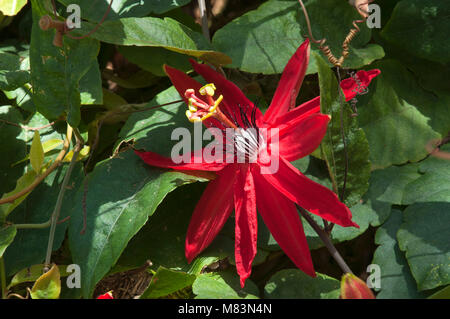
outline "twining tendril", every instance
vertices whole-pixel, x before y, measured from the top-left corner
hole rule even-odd
[[[368,14],[366,10],[362,7],[370,3],[374,0],[369,0],[363,3],[357,4],[357,10],[359,14],[363,17],[363,19],[355,20],[352,23],[354,27],[349,32],[343,42],[342,46],[342,50],[341,57],[337,58],[332,52],[330,48],[326,43],[327,40],[325,38],[318,40],[313,37],[312,32],[310,20],[305,6],[302,0],[298,0],[302,8],[307,26],[310,40],[315,43],[319,44],[319,48],[327,58],[331,64],[332,64],[336,67],[342,67],[345,60],[349,54],[349,46],[351,42],[356,36],[360,31],[358,24],[365,22],[367,18]]]

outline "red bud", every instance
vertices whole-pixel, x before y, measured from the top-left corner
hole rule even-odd
[[[366,284],[366,283],[359,278],[352,274],[348,273],[343,275],[341,282],[341,299],[375,299],[374,295],[370,288]]]
[[[102,295],[100,295],[96,298],[98,299],[114,299],[111,291],[110,291],[106,293]]]

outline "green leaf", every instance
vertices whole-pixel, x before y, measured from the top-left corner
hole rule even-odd
[[[44,162],[44,150],[40,139],[40,135],[37,129],[34,133],[34,135],[31,147],[29,156],[30,158],[30,162],[32,167],[37,174],[39,174]]]
[[[437,172],[440,171],[447,171],[449,168],[449,164],[448,160],[443,159],[432,156],[430,156],[425,160],[421,162],[420,163],[419,171],[424,174],[435,171]],[[450,144],[446,144],[442,146],[441,145],[440,150],[444,152],[450,152]]]
[[[94,38],[107,43],[126,46],[134,46],[161,47],[171,51],[193,56],[216,65],[223,65],[231,63],[230,57],[222,53],[214,51],[204,36],[200,33],[193,31],[175,20],[168,18],[163,19],[151,17],[145,17],[143,18],[122,18],[118,20],[104,22],[92,36]],[[79,30],[75,30],[74,33],[85,34],[95,26],[92,23],[84,22]]]
[[[136,149],[142,149],[155,152],[161,155],[170,157],[173,146],[180,141],[173,141],[171,137],[174,129],[182,127],[187,128],[193,137],[194,135],[194,125],[186,119],[185,112],[188,106],[183,102],[179,102],[173,104],[157,108],[143,112],[136,112],[129,117],[119,134],[120,139],[116,145],[120,145],[122,141],[134,141],[134,145]],[[156,106],[180,100],[180,96],[174,87],[170,88],[160,93],[151,101],[144,108]]]
[[[352,215],[352,220],[360,226],[360,228],[350,227],[343,227],[335,225],[331,234],[332,242],[339,243],[353,239],[364,233],[370,225],[377,226],[381,224],[389,215],[391,204],[375,200],[374,198],[380,194],[380,188],[376,193],[374,188],[377,184],[375,183],[374,174],[371,175],[369,190],[363,198],[363,201],[351,207]],[[310,156],[291,163],[301,171],[309,178],[317,182],[330,189],[332,188],[325,162],[312,156]],[[271,251],[281,249],[273,238],[261,219],[258,220],[258,247]],[[310,249],[317,249],[325,246],[311,226],[303,219],[304,230],[308,243]],[[315,215],[310,216],[319,224],[323,224],[321,218]]]
[[[407,185],[405,191],[402,202],[405,205],[421,202],[450,202],[450,162],[447,160],[434,158],[432,157],[423,162],[421,169],[426,169],[424,174]]]
[[[419,291],[436,288],[450,283],[450,243],[448,240],[448,235],[450,231],[450,202],[433,202],[431,203],[419,203],[409,206],[404,212],[404,222],[401,226],[397,234],[400,249],[406,252],[406,257],[410,266],[411,272],[417,283]]]
[[[404,194],[406,185],[420,176],[418,173],[418,164],[412,163],[400,167],[396,166],[389,167],[385,169],[381,169],[373,171],[369,182],[369,189],[363,198],[363,205],[365,206],[374,214],[373,219],[370,223],[375,227],[382,225],[388,218],[390,214],[392,205],[395,204],[400,205]]]
[[[16,227],[12,226],[2,226],[0,229],[0,258],[2,258],[5,251],[8,247],[13,241],[16,235]]]
[[[35,283],[32,289],[30,294],[33,299],[58,299],[61,291],[61,283],[59,270],[57,265],[54,264],[50,270],[42,275]]]
[[[411,55],[405,54],[403,47],[398,48],[393,46],[387,49],[391,51],[389,55],[394,57],[399,61],[407,68],[412,71],[422,87],[427,90],[434,92],[439,95],[450,95],[450,87],[446,84],[450,82],[450,64],[443,64],[423,59],[420,59]]]
[[[2,138],[2,143],[0,143],[0,173],[2,177],[0,185],[0,195],[1,195],[14,189],[18,178],[23,175],[23,165],[12,167],[12,164],[26,156],[27,150],[25,143],[17,137],[21,134],[21,128],[17,126],[8,123],[20,124],[23,120],[22,116],[18,109],[10,106],[0,106],[0,135]]]
[[[39,264],[23,269],[14,275],[10,283],[7,288],[8,289],[9,289],[22,283],[31,282],[33,282],[37,280],[42,274],[45,265],[43,264]],[[71,274],[66,272],[66,268],[67,270],[67,265],[60,265],[58,266],[60,273],[60,277],[66,277]]]
[[[15,90],[22,86],[30,81],[30,73],[25,70],[21,70],[21,57],[15,54],[0,52],[0,90],[10,91]]]
[[[187,273],[175,271],[163,267],[159,267],[157,271],[153,276],[150,284],[146,291],[142,295],[139,299],[151,299],[163,297],[176,292],[192,285],[196,278],[196,276]]]
[[[249,12],[237,18],[216,32],[213,38],[213,45],[220,51],[225,53],[231,57],[234,62],[229,66],[247,72],[268,74],[281,73],[290,58],[303,41],[307,31],[306,26],[301,8],[297,1],[278,1],[272,0],[262,4],[258,9]],[[306,6],[310,16],[314,35],[317,39],[328,38],[327,43],[335,54],[339,56],[342,49],[342,43],[352,26],[352,21],[359,17],[355,10],[344,1],[336,0],[313,0],[307,2]],[[350,46],[350,54],[343,67],[354,68],[359,68],[383,57],[385,51],[377,44],[367,44],[371,37],[371,30],[363,23],[360,27],[362,31],[353,41]],[[312,56],[307,74],[318,72]],[[319,53],[317,46],[313,45],[312,49]]]
[[[84,234],[79,234],[83,227],[83,188],[79,189],[75,200],[76,204],[72,211],[72,215],[69,232],[69,240],[74,262],[80,265],[83,285],[82,289],[84,297],[90,297],[96,284],[111,268],[117,261],[129,241],[147,221],[148,217],[152,215],[165,196],[177,187],[198,180],[194,177],[177,172],[168,172],[148,166],[132,151],[127,151],[119,154],[114,158],[100,162],[89,176],[87,196],[85,202],[87,213],[87,227]]]
[[[450,45],[448,41],[448,31],[450,27],[450,5],[447,1],[433,0],[403,0],[398,3],[393,12],[391,18],[381,33],[382,37],[389,41],[401,47],[406,51],[421,58],[442,63],[446,63],[450,62]]]
[[[411,73],[395,60],[385,60],[372,66],[381,69],[381,75],[376,78],[370,88],[370,93],[358,98],[359,121],[366,134],[370,148],[370,158],[373,168],[384,168],[396,164],[402,164],[408,162],[417,162],[428,155],[425,146],[430,140],[439,138],[450,130],[450,111],[448,107],[450,100],[444,97],[440,98],[420,87]]]
[[[402,222],[402,212],[397,210],[392,210],[390,217],[376,232],[375,243],[379,246],[375,251],[372,263],[378,265],[381,271],[381,276],[380,281],[381,289],[376,297],[380,299],[397,299],[402,298],[406,299],[417,298],[424,298],[423,294],[417,291],[417,287],[409,269],[404,253],[400,251],[396,238],[396,234]]]
[[[87,38],[80,40],[75,40],[64,36],[63,48],[59,48],[53,45],[54,30],[44,31],[39,28],[39,19],[47,13],[41,1],[32,0],[33,18],[33,24],[31,38],[30,54],[31,72],[31,80],[34,92],[33,97],[33,101],[38,111],[50,119],[55,119],[67,112],[67,120],[70,125],[74,127],[78,126],[81,117],[80,110],[81,101],[79,85],[81,80],[91,69],[94,65],[98,66],[96,59],[99,49],[99,42],[91,38]],[[97,77],[96,85],[101,88],[101,84],[100,77]]]
[[[29,71],[30,70],[29,45],[19,44],[15,46],[4,46],[0,47],[0,52],[10,54],[6,56],[0,54],[2,58],[0,62],[1,67],[0,68],[1,72],[6,78],[13,79],[9,76],[9,72],[16,72],[18,73],[14,76],[18,81],[11,85],[12,90],[3,90],[3,91],[8,99],[15,100],[16,105],[32,113],[36,110],[32,102],[31,95],[32,95],[30,82],[31,78]],[[4,82],[3,82],[3,85],[10,86]]]
[[[393,166],[383,170],[376,170],[372,172],[369,182],[369,188],[367,192],[363,197],[361,202],[351,207],[353,219],[361,228],[334,226],[331,236],[334,243],[338,243],[356,238],[367,230],[369,226],[377,227],[381,225],[388,219],[391,212],[391,207],[394,203],[400,205],[404,194],[406,185],[421,176],[418,172],[419,163],[412,163],[401,167]],[[304,228],[308,241],[310,249],[315,249],[323,247],[323,243],[306,221],[304,221]],[[310,167],[306,172],[307,176],[316,180],[324,186],[330,187],[320,179],[317,179],[313,176],[307,174],[311,172]],[[319,224],[322,222],[320,218],[316,216],[312,216]],[[319,161],[317,158],[313,161]]]
[[[33,128],[42,128],[38,130],[40,135],[43,147],[47,146],[45,145],[51,146],[53,140],[64,140],[67,129],[67,124],[63,121],[56,121],[52,123],[41,114],[36,112],[22,124],[24,128],[19,135],[18,139],[25,142],[27,146],[31,148],[32,141],[34,136],[34,131],[32,130],[26,129],[26,127]],[[49,151],[46,155],[47,160],[53,160],[57,156],[57,152],[53,152]]]
[[[317,273],[317,277],[313,278],[307,275],[298,269],[286,269],[278,272],[269,279],[264,289],[266,298],[277,299],[338,299],[340,294],[340,284],[338,280],[323,274]]]
[[[369,146],[368,142],[362,129],[358,128],[358,123],[356,118],[351,116],[352,111],[349,105],[345,103],[344,98],[342,93],[342,102],[338,89],[338,83],[332,72],[322,59],[316,55],[317,66],[319,75],[321,113],[329,114],[331,118],[327,132],[321,144],[320,148],[329,170],[334,190],[342,197],[347,206],[351,206],[359,202],[361,198],[367,190],[369,186],[368,182],[370,177]],[[345,148],[342,136],[343,133],[345,137]],[[345,184],[345,193],[343,193],[344,182]]]
[[[59,146],[63,144],[64,141],[61,139],[50,139],[43,142],[41,144],[44,155],[51,151],[55,149]],[[26,161],[30,158],[30,154],[28,154],[25,158],[12,164],[12,166],[14,166],[21,163]]]
[[[200,274],[203,268],[228,256],[228,238],[220,235],[212,242],[210,246],[189,264],[188,263],[185,256],[185,241],[187,228],[193,211],[205,187],[205,183],[192,183],[178,188],[167,196],[163,202],[159,205],[156,211],[149,219],[147,223],[129,243],[120,257],[114,270],[121,271],[136,268],[142,266],[147,260],[151,260],[153,265],[152,268],[156,270],[160,267],[169,268],[173,270],[182,271],[191,274]]]
[[[30,170],[22,176],[17,180],[16,188],[12,191],[8,193],[4,194],[2,198],[7,198],[14,195],[23,190],[32,184],[37,178],[37,174],[35,170]],[[7,204],[3,204],[0,208],[0,219],[4,219],[19,205],[23,202],[30,193],[28,193]]]
[[[76,160],[77,161],[81,161],[89,157],[90,147],[88,146],[84,146],[80,151]],[[74,152],[73,148],[72,150],[67,153],[63,160],[63,162],[71,162]]]
[[[450,299],[450,286],[448,286],[440,290],[427,298],[430,299]]]
[[[81,78],[79,82],[80,99],[82,105],[90,105],[94,104],[99,105],[103,103],[103,96],[102,81],[98,62],[95,59],[90,68],[85,75]]]
[[[118,50],[126,59],[142,68],[143,69],[152,73],[158,76],[166,76],[163,69],[163,65],[166,64],[177,69],[185,72],[191,70],[192,66],[182,54],[158,47],[147,47],[125,46],[119,46]]]
[[[32,95],[29,84],[25,84],[25,85],[16,89],[12,91],[3,91],[3,92],[8,99],[15,100],[16,105],[25,110],[33,114],[36,110],[34,105],[32,101]]]
[[[244,288],[240,288],[239,278],[234,271],[223,271],[225,272],[213,273],[206,273],[198,276],[192,286],[193,292],[196,296],[195,299],[257,299],[258,290],[254,283],[251,280],[247,279]]]
[[[413,182],[420,178],[420,173],[418,171],[418,165],[414,163],[402,166],[392,166],[387,168],[383,170],[377,170],[377,181],[380,185],[380,189],[383,188],[383,193],[375,199],[377,200],[390,203],[397,205],[401,205],[404,204],[403,197],[409,193],[408,185]]]
[[[111,71],[105,70],[102,75],[107,79],[115,83],[121,87],[129,89],[135,89],[149,87],[154,85],[158,82],[158,78],[149,72],[143,70],[139,70],[131,75],[125,79],[117,76]]]
[[[14,16],[26,5],[27,1],[28,0],[0,0],[0,10],[4,15],[9,16]]]
[[[124,0],[114,0],[110,11],[105,20],[116,20],[120,18],[131,17],[143,17],[152,13],[161,14],[187,4],[192,0],[163,1],[159,0],[133,1]],[[64,5],[75,4],[80,5],[83,18],[94,22],[100,22],[108,7],[111,0],[104,0],[93,2],[90,0],[57,0]]]
[[[359,225],[360,228],[352,227],[342,227],[338,225],[334,225],[331,237],[333,242],[337,243],[346,241],[351,240],[359,236],[365,232],[374,222],[378,217],[377,213],[373,210],[367,204],[359,203],[351,207],[352,216],[352,220]]]

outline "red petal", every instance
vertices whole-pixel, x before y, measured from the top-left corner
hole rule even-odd
[[[306,102],[284,114],[280,116],[272,123],[271,127],[276,127],[282,125],[282,124],[300,116],[304,116],[320,112],[320,96],[319,96],[307,102]],[[341,88],[342,88],[346,98],[346,102],[350,100],[356,96],[356,92],[352,92],[352,90],[355,90],[357,86],[356,82],[353,78],[349,78],[341,81]],[[375,69],[368,71],[361,70],[357,74],[361,82],[361,86],[368,87],[372,79],[380,74],[380,70]]]
[[[294,263],[297,267],[310,276],[315,277],[315,273],[309,249],[300,218],[295,207],[294,203],[281,194],[268,183],[258,172],[254,172],[254,181],[256,189],[258,213],[259,212],[274,238],[286,254]]]
[[[320,113],[320,96],[306,102],[284,114],[280,116],[272,123],[271,127],[280,127],[286,123],[296,119],[300,117],[305,117],[312,114]]]
[[[223,100],[221,104],[223,110],[232,116],[236,115],[236,119],[243,128],[245,124],[241,121],[239,105],[244,110],[248,118],[251,119],[251,116],[254,105],[235,84],[228,80],[221,74],[204,64],[200,64],[191,59],[190,61],[195,71],[201,75],[207,82],[214,83],[217,89],[216,92],[216,98],[221,95],[223,95]],[[256,120],[258,124],[261,117],[262,119],[262,114],[260,110],[256,109]]]
[[[327,131],[327,126],[330,119],[329,115],[319,114],[314,114],[307,117],[303,117],[293,120],[280,129],[279,134],[279,154],[287,160],[292,161],[296,160],[312,153],[320,144]]]
[[[242,288],[244,287],[246,279],[250,276],[252,263],[257,251],[257,221],[256,200],[254,182],[249,165],[244,166],[241,166],[241,170],[238,174],[234,188],[235,216],[236,220],[235,229],[235,258],[237,271],[240,277],[240,283]]]
[[[310,47],[308,39],[303,42],[289,61],[284,70],[274,96],[270,105],[264,116],[264,121],[270,124],[274,122],[276,118],[286,113],[289,109],[294,107],[298,93],[304,78],[308,65],[310,53]]]
[[[233,208],[233,188],[234,182],[237,172],[237,165],[227,165],[219,174],[218,178],[210,182],[200,199],[194,211],[187,232],[185,246],[185,255],[189,263],[202,251],[209,245],[221,229],[229,216]]]
[[[188,106],[188,101],[184,94],[187,89],[194,89],[197,93],[202,86],[203,85],[198,82],[187,75],[183,72],[171,67],[165,64],[163,67],[170,80],[177,90],[179,94],[183,99]],[[220,127],[221,125],[215,119],[211,118],[203,121],[203,124],[207,127]]]
[[[218,171],[224,168],[227,165],[224,163],[207,163],[203,161],[201,155],[203,150],[195,153],[191,155],[190,163],[174,163],[171,158],[165,157],[153,152],[147,152],[135,151],[136,154],[146,163],[153,166],[164,168],[170,168],[178,170],[191,170],[214,171]]]
[[[100,295],[95,299],[114,299],[111,291],[104,294]]]
[[[197,92],[203,86],[199,82],[193,79],[187,75],[183,72],[171,67],[167,65],[162,66],[172,83],[175,87],[180,95],[185,101],[186,105],[188,102],[185,96],[185,91],[188,89],[193,89]]]
[[[358,84],[353,77],[350,77],[341,81],[341,87],[345,96],[347,102],[357,96],[357,88]],[[368,87],[372,79],[379,75],[381,71],[377,69],[367,71],[361,70],[356,73],[356,77],[360,80],[360,91]]]
[[[287,161],[280,156],[279,168],[278,172],[271,174],[262,174],[261,176],[267,180],[270,184],[288,198],[307,210],[331,222],[344,227],[352,226],[360,228],[351,220],[352,216],[351,212],[346,205],[340,202],[336,194],[327,188],[311,180],[305,176]]]

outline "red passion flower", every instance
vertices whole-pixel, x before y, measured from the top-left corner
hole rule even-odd
[[[283,72],[275,94],[267,111],[263,114],[242,92],[236,85],[208,66],[191,60],[192,68],[210,84],[204,86],[177,69],[164,65],[165,71],[179,93],[188,105],[187,116],[191,122],[202,121],[207,128],[230,129],[234,132],[233,139],[224,139],[225,144],[234,146],[234,152],[226,154],[236,161],[203,162],[198,152],[191,153],[189,162],[177,163],[156,153],[135,151],[149,165],[180,170],[214,171],[218,177],[209,183],[195,209],[188,227],[185,248],[186,259],[190,262],[212,242],[234,209],[235,217],[235,261],[242,288],[251,271],[251,265],[257,251],[257,211],[279,245],[296,266],[307,274],[314,277],[315,273],[310,253],[296,204],[328,221],[344,227],[360,227],[352,221],[351,211],[338,198],[334,192],[306,177],[290,163],[311,153],[318,147],[326,132],[330,116],[320,113],[320,96],[295,108],[295,102],[309,62],[310,45],[307,39],[290,59]],[[361,86],[367,87],[372,79],[379,74],[378,70],[357,72],[358,84],[353,77],[342,81],[341,85],[347,101],[355,97]],[[267,172],[267,167],[277,162],[277,169]],[[276,128],[275,136],[266,132]]]

